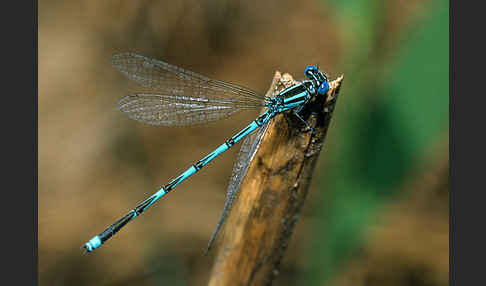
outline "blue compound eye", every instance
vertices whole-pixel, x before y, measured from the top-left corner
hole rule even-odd
[[[318,89],[318,92],[320,95],[324,95],[329,89],[329,85],[327,80],[325,81],[320,85]]]
[[[310,65],[306,67],[305,72],[306,76],[310,71],[313,71],[318,70],[316,66],[312,65]]]

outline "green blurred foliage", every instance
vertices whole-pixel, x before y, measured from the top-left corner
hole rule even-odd
[[[447,1],[430,1],[426,3],[425,13],[409,26],[406,33],[398,36],[398,44],[392,52],[382,53],[378,50],[380,38],[377,27],[383,24],[383,18],[386,11],[383,1],[348,0],[344,1],[331,1],[340,19],[340,24],[346,27],[341,39],[344,50],[341,63],[345,77],[340,99],[333,120],[339,120],[339,126],[331,129],[329,134],[336,137],[337,145],[326,153],[327,169],[320,180],[323,184],[323,190],[331,190],[320,197],[322,207],[316,227],[316,236],[309,250],[312,262],[309,271],[302,277],[303,285],[326,285],[360,248],[367,229],[384,203],[402,187],[407,177],[417,172],[417,167],[448,130],[448,100],[449,78],[448,45],[449,41],[448,24],[449,18]]]

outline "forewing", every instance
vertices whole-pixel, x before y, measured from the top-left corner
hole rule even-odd
[[[234,165],[227,191],[226,199],[222,213],[218,221],[215,229],[210,239],[206,252],[207,254],[212,246],[216,238],[217,234],[222,226],[231,208],[233,200],[235,199],[242,181],[246,174],[255,154],[258,149],[269,124],[267,123],[258,130],[258,131],[247,136],[242,145],[238,154],[237,159]]]
[[[149,58],[132,53],[120,53],[112,56],[112,63],[121,73],[145,87],[159,92],[163,94],[175,96],[183,96],[192,98],[215,99],[224,99],[233,101],[235,105],[243,105],[257,107],[263,106],[266,97],[244,87],[209,78],[204,76],[167,63],[162,61]]]

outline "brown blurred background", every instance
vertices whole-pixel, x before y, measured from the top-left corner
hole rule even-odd
[[[213,0],[73,1],[39,0],[38,58],[39,90],[39,190],[38,211],[39,285],[206,285],[217,248],[207,257],[203,253],[223,206],[226,188],[238,147],[224,154],[199,173],[185,182],[91,255],[82,256],[79,247],[201,157],[208,153],[255,117],[259,111],[241,113],[229,119],[203,126],[170,128],[147,126],[131,120],[116,110],[116,101],[138,88],[111,67],[109,60],[112,53],[129,51],[160,59],[214,78],[240,84],[264,93],[270,85],[275,70],[287,72],[300,79],[307,64],[317,64],[332,78],[344,73],[345,80],[302,216],[298,222],[275,285],[448,285],[449,258],[448,66],[448,2],[436,0],[256,1]]]

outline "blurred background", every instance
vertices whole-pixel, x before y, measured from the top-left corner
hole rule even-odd
[[[275,285],[448,285],[449,265],[449,152],[448,140],[449,52],[449,1],[429,0],[356,0],[256,1],[206,0],[76,1],[40,0],[39,4],[38,47],[39,104],[38,109],[39,149],[38,222],[39,285],[206,285],[217,249],[205,257],[203,253],[224,204],[225,193],[238,147],[226,153],[159,202],[93,254],[82,256],[79,247],[201,157],[208,153],[256,117],[258,111],[243,112],[229,119],[203,126],[174,128],[147,126],[129,119],[116,109],[116,101],[138,88],[111,67],[109,60],[112,53],[129,51],[160,59],[211,77],[243,85],[263,93],[268,89],[275,71],[288,72],[300,80],[307,64],[317,64],[333,79],[344,73],[343,87],[303,212],[294,232]]]

